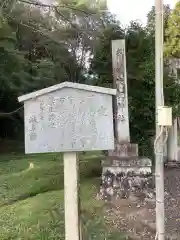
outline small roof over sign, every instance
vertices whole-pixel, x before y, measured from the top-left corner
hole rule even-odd
[[[39,90],[25,95],[18,97],[18,101],[21,102],[38,97],[42,95],[47,94],[51,92],[59,90],[63,88],[70,88],[82,90],[95,92],[105,94],[112,95],[116,95],[116,89],[107,88],[94,86],[82,84],[69,82],[64,82],[59,84],[58,84],[50,87]]]

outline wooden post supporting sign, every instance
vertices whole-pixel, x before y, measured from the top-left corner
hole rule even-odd
[[[79,184],[78,179],[78,161],[77,154],[73,152],[66,152],[68,153],[64,153],[64,192],[65,190],[64,196],[65,216],[65,240],[80,240],[79,221],[79,213],[78,204],[79,206],[78,199],[78,188]]]

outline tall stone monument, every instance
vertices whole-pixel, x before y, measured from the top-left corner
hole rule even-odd
[[[129,115],[128,106],[128,91],[127,82],[126,59],[125,40],[112,40],[112,56],[113,78],[113,82],[114,86],[117,90],[117,94],[115,98],[114,104],[115,122],[115,137],[116,141],[115,145],[115,149],[108,151],[108,157],[102,160],[102,185],[100,194],[103,199],[111,199],[112,197],[119,198],[126,198],[135,193],[142,191],[139,189],[147,189],[149,186],[149,177],[151,174],[151,162],[149,159],[145,158],[140,159],[138,155],[138,144],[134,144],[130,143]]]
[[[125,41],[117,40],[113,41],[112,42],[112,55],[113,75],[113,84],[115,89],[116,87],[117,91],[117,96],[115,102],[114,111],[115,109],[115,130],[116,138],[119,143],[129,143],[130,141],[129,119],[128,104],[127,80],[126,67],[125,46]]]

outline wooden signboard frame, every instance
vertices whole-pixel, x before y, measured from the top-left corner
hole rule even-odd
[[[78,151],[97,150],[109,150],[114,148],[113,116],[112,105],[112,96],[116,94],[116,90],[112,89],[92,86],[81,84],[66,82],[31,93],[18,98],[19,102],[24,102],[25,118],[25,145],[26,153],[31,154],[29,153],[54,152],[63,152],[64,162],[64,183],[65,223],[65,240],[80,240],[79,206],[78,195],[79,182],[78,181],[78,162],[77,153],[74,149],[72,144],[67,146],[66,148],[62,144],[62,151],[59,146],[57,149],[57,140],[54,143],[52,138],[52,143],[50,147],[47,145],[51,143],[48,138],[51,136],[58,137],[58,134],[62,134],[62,129],[59,124],[59,120],[56,123],[57,128],[55,130],[49,128],[47,122],[48,117],[47,112],[47,108],[44,108],[43,115],[38,112],[41,108],[42,98],[46,106],[50,98],[55,97],[59,102],[62,94],[66,103],[75,101],[77,109],[81,109],[82,103],[86,107],[84,111],[88,114],[86,118],[86,123],[94,119],[94,126],[100,131],[104,138],[102,124],[104,128],[104,133],[107,133],[108,138],[104,140],[98,136],[96,136],[97,147],[95,146],[91,149],[91,145],[88,145],[88,140],[91,140],[91,131],[86,138],[85,144],[80,146],[79,148],[75,147]],[[70,111],[73,111],[73,107],[68,112],[68,108],[62,111],[63,105],[60,105],[53,114],[58,119],[64,115],[66,119]],[[76,122],[77,118],[80,123],[73,128],[76,134],[74,135],[81,138],[81,131],[76,129],[81,129],[81,120],[79,117],[72,120]],[[89,107],[94,112],[92,117],[88,111]],[[32,115],[36,120],[34,124],[28,118],[32,119]],[[103,108],[103,104],[108,106],[107,109]],[[69,134],[69,127],[68,130],[68,136],[71,136],[71,131]],[[32,136],[32,130],[36,129],[37,132],[34,131]],[[75,111],[78,114],[83,115],[79,112]],[[49,130],[49,135],[45,133]],[[63,133],[65,137],[67,132]],[[101,104],[100,108],[96,108]],[[35,140],[35,144],[31,143]],[[48,148],[42,147],[44,146],[48,146]],[[67,148],[67,152],[63,150]],[[39,140],[37,135],[40,135]],[[53,148],[53,143],[56,147]],[[81,102],[77,101],[79,98]],[[42,126],[45,126],[43,130]],[[97,119],[102,117],[102,119]],[[83,131],[84,137],[85,133]]]

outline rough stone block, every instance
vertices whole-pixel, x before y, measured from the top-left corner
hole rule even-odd
[[[122,158],[121,160],[117,160],[107,159],[102,161],[103,170],[102,173],[102,184],[100,194],[102,199],[109,200],[113,198],[128,198],[132,195],[136,197],[143,196],[143,198],[147,198],[151,195],[148,194],[154,189],[154,183],[152,174],[151,170],[152,164],[150,159],[146,158],[139,159],[133,158],[126,159]]]

